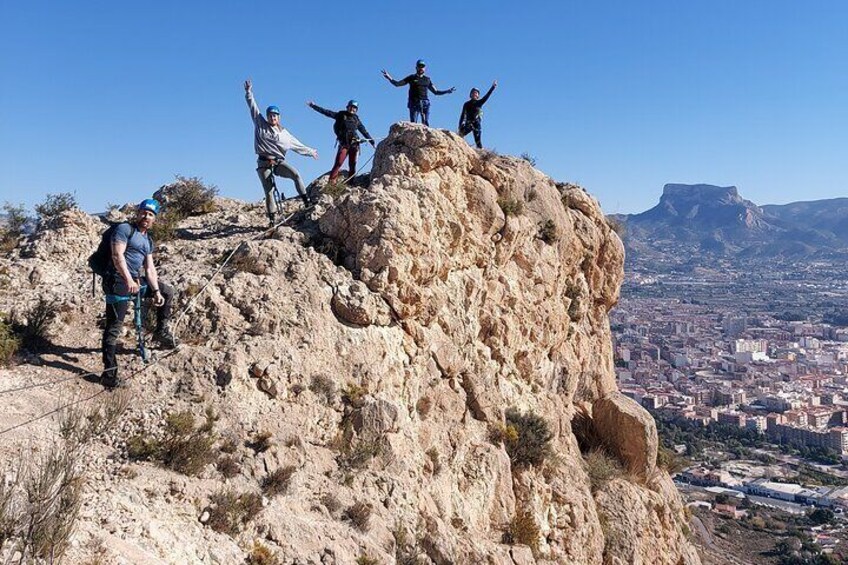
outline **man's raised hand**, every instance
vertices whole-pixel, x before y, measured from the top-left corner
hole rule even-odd
[[[252,87],[252,83],[250,79],[249,79],[244,82],[244,86],[245,92],[249,92],[250,91]]]

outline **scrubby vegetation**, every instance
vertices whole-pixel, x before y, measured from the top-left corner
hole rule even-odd
[[[625,475],[625,470],[617,459],[602,449],[593,449],[584,455],[584,466],[590,480],[591,489],[594,492],[598,490],[611,480]]]
[[[535,167],[537,164],[537,159],[528,152],[525,152],[520,155],[520,158],[528,163],[532,166]]]
[[[257,433],[256,433],[250,441],[246,442],[246,446],[253,450],[256,454],[265,452],[273,446],[272,437],[273,439],[273,433],[266,431],[262,431]]]
[[[550,219],[549,219],[539,224],[539,238],[549,245],[555,243],[559,238],[555,223]]]
[[[247,558],[247,565],[280,565],[281,563],[279,556],[264,544],[257,540],[256,540]]]
[[[176,239],[178,223],[191,216],[196,216],[212,212],[216,210],[214,199],[218,192],[217,186],[211,185],[205,185],[199,177],[184,177],[177,174],[175,182],[162,187],[157,193],[163,195],[162,209],[149,233],[155,242],[164,242]]]
[[[135,460],[153,460],[172,470],[191,476],[199,474],[206,466],[216,460],[213,448],[216,438],[213,430],[214,420],[209,412],[205,423],[197,425],[193,414],[187,411],[169,414],[166,418],[164,436],[160,439],[141,434],[130,438],[127,443],[128,456]]]
[[[291,465],[280,467],[270,473],[262,480],[262,489],[263,493],[270,497],[273,497],[281,494],[285,494],[288,490],[293,476],[296,470],[296,466]]]
[[[13,362],[20,346],[20,340],[13,330],[12,324],[6,319],[4,315],[0,314],[0,366],[8,366]]]
[[[232,489],[226,489],[213,494],[210,499],[209,519],[207,525],[218,532],[233,536],[237,535],[245,525],[251,521],[262,509],[261,497],[258,493],[246,492],[240,493]]]
[[[7,202],[2,206],[2,212],[5,216],[5,225],[0,228],[0,253],[8,253],[16,247],[21,237],[24,235],[27,224],[32,220],[27,214],[26,209],[21,205],[13,205]]]
[[[551,443],[553,436],[546,421],[531,411],[524,413],[512,408],[506,411],[506,424],[490,429],[490,439],[496,443],[503,443],[513,465],[518,468],[541,465],[552,452]]]
[[[499,198],[497,201],[505,216],[517,216],[522,214],[524,210],[524,204],[521,200],[509,198]]]
[[[372,509],[372,505],[359,501],[358,501],[344,511],[343,518],[348,521],[354,526],[361,531],[364,532],[368,531]]]
[[[534,555],[538,552],[540,529],[532,515],[528,510],[522,510],[516,512],[503,536],[503,542],[512,545],[518,544],[527,545],[533,551]]]
[[[66,211],[79,208],[74,194],[65,192],[56,194],[48,194],[43,202],[35,206],[35,211],[40,221],[48,221]]]

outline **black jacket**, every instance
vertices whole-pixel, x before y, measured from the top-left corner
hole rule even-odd
[[[466,122],[470,123],[479,120],[481,117],[481,109],[492,93],[495,87],[492,85],[485,95],[477,100],[471,99],[464,103],[459,123],[461,128]]]
[[[424,75],[419,75],[416,73],[408,76],[400,80],[391,79],[390,82],[395,86],[409,85],[409,101],[415,101],[428,99],[428,91],[436,95],[442,95],[450,93],[450,90],[437,90],[428,76]]]
[[[371,140],[372,138],[365,128],[357,114],[344,110],[336,112],[323,108],[315,104],[310,104],[311,108],[320,113],[335,120],[333,127],[334,132],[340,145],[347,146],[353,142],[360,140],[356,132],[360,132],[366,139]]]

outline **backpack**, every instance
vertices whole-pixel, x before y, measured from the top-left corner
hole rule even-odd
[[[111,241],[114,233],[117,227],[128,222],[112,223],[109,228],[103,232],[100,243],[97,248],[88,259],[88,264],[95,275],[105,277],[109,269],[112,265],[111,248]],[[129,224],[132,228],[128,240],[132,238],[136,232],[136,228],[133,224]]]

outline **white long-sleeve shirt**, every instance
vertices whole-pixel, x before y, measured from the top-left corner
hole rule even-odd
[[[280,126],[272,126],[261,113],[251,91],[247,91],[245,96],[255,127],[254,149],[257,155],[266,157],[285,158],[286,151],[291,150],[305,156],[316,156],[318,151],[303,144],[284,128]]]

